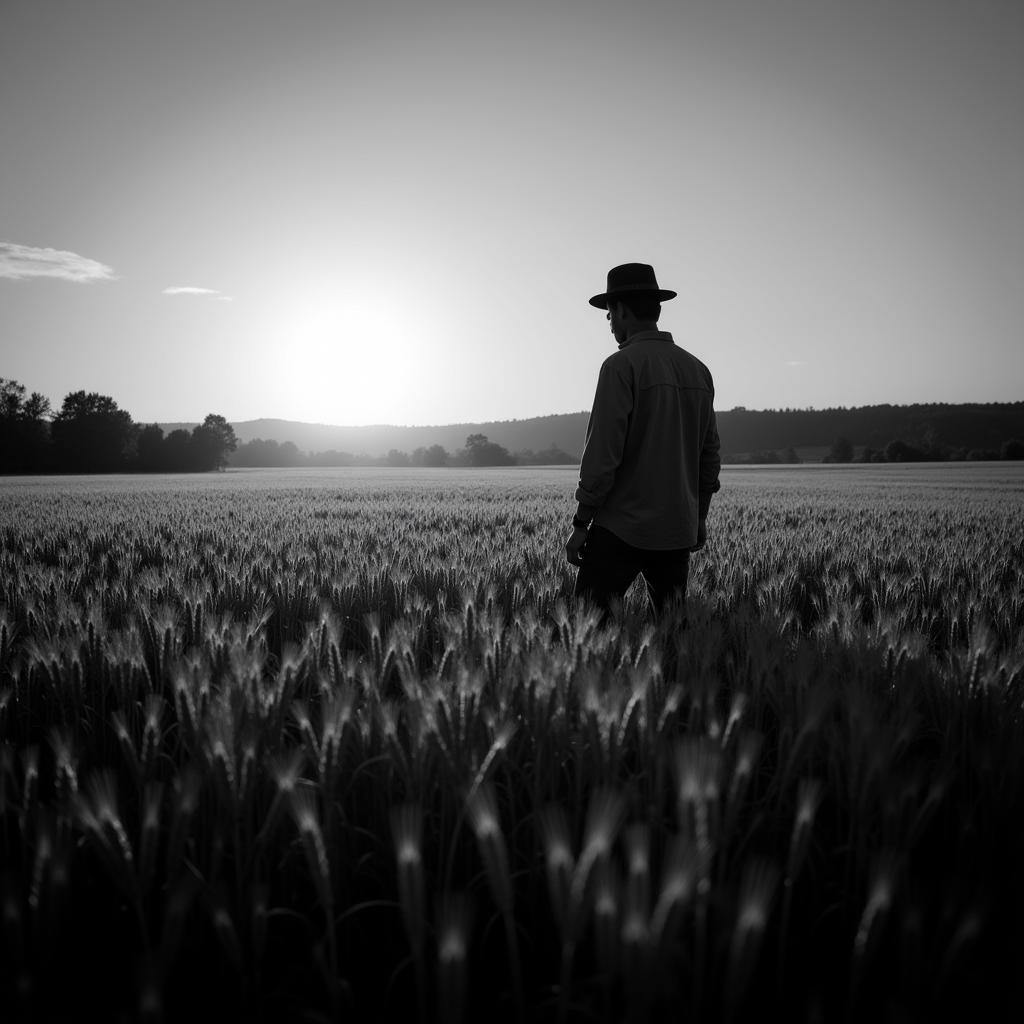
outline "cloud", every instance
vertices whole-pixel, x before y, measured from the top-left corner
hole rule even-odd
[[[806,365],[805,360],[787,360],[785,365],[792,367],[797,367],[801,366]]]
[[[15,280],[43,277],[54,278],[83,283],[115,279],[116,275],[111,268],[99,262],[68,251],[34,247],[8,242],[0,242],[0,277]]]
[[[179,287],[170,287],[163,289],[163,294],[172,295],[211,296],[220,301],[224,301],[228,302],[233,301],[232,297],[220,294],[217,290],[202,287],[184,286]]]

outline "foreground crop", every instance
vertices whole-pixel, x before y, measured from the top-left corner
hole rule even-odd
[[[653,624],[635,592],[610,630],[567,601],[572,575],[560,561],[569,477],[463,474],[380,476],[232,477],[190,492],[165,482],[13,486],[0,495],[0,787],[3,1004],[28,1018],[91,1009],[152,1019],[203,1016],[549,1020],[752,1019],[772,1007],[792,1019],[943,1016],[1001,1006],[1016,995],[1014,970],[1023,952],[1021,861],[1024,556],[1017,491],[992,481],[971,491],[896,477],[729,477],[712,513],[712,543],[695,561],[686,632],[675,615]]]

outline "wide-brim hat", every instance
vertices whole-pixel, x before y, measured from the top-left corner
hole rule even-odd
[[[660,288],[652,266],[640,263],[629,263],[612,268],[608,273],[606,292],[591,297],[588,303],[598,308],[607,308],[609,299],[616,299],[627,295],[644,294],[655,296],[658,301],[665,301],[676,297],[677,292]]]

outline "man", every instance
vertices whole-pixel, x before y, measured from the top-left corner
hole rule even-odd
[[[573,531],[566,545],[567,561],[579,567],[573,596],[594,602],[606,620],[613,600],[621,600],[639,572],[657,613],[671,601],[685,602],[690,552],[705,546],[707,516],[712,494],[719,489],[719,441],[713,404],[714,392],[711,374],[701,361],[675,344],[671,334],[657,329],[662,302],[675,297],[676,292],[659,288],[652,266],[635,263],[618,266],[608,272],[606,291],[589,299],[591,305],[605,309],[618,349],[601,366],[582,458]]]

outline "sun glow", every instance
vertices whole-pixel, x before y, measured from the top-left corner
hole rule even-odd
[[[291,306],[291,318],[281,335],[288,338],[288,356],[279,386],[288,411],[286,416],[304,421],[344,424],[408,423],[410,406],[415,404],[416,389],[422,385],[416,325],[403,306],[382,296],[362,291],[357,299],[335,298],[323,303],[299,302]]]

